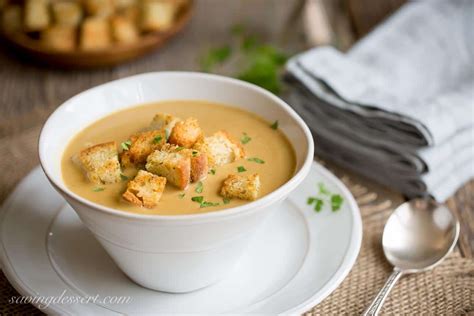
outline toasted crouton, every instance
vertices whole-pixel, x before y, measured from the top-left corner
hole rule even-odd
[[[168,181],[180,189],[185,189],[190,182],[191,164],[190,158],[184,155],[177,153],[156,150],[147,158],[146,170],[160,176],[166,177]]]
[[[174,145],[169,144],[165,144],[160,151],[173,152],[178,153],[185,156],[189,157],[191,161],[191,181],[196,182],[202,180],[207,177],[208,171],[208,162],[207,155],[203,154],[197,150],[181,147]]]
[[[158,203],[165,188],[166,182],[166,178],[157,176],[141,169],[132,181],[128,182],[126,191],[122,195],[124,199],[134,204],[139,206],[143,206],[147,208],[151,208],[155,207]]]
[[[81,151],[79,155],[79,160],[83,169],[85,170],[87,177],[91,182],[98,184],[105,184],[114,183],[120,181],[121,179],[120,175],[121,173],[116,142],[109,142],[92,146]]]
[[[74,50],[76,43],[76,28],[69,26],[65,26],[55,25],[41,32],[41,40],[43,45],[54,50],[61,51],[70,51]]]
[[[171,28],[173,24],[177,10],[180,9],[178,5],[172,1],[160,0],[144,0],[142,6],[142,17],[141,26],[144,31],[165,31]]]
[[[107,17],[111,15],[114,11],[114,0],[84,0],[84,6],[88,14],[94,16]]]
[[[149,129],[152,130],[158,130],[163,129],[166,131],[167,139],[170,135],[172,130],[177,122],[181,121],[181,119],[172,115],[163,113],[160,113],[155,115],[151,123]]]
[[[115,16],[111,18],[112,32],[113,37],[116,42],[121,43],[130,43],[136,41],[138,38],[138,31],[134,23],[124,17],[120,16]]]
[[[98,18],[94,17],[90,17],[85,19],[82,25],[81,31],[80,44],[80,49],[88,51],[99,50],[107,48],[111,43],[110,25],[106,19]]]
[[[70,2],[62,1],[60,2],[56,2],[52,3],[52,10],[55,24],[65,26],[74,27],[78,26],[82,18],[82,11],[80,3],[74,2]]]
[[[247,200],[253,200],[257,199],[259,193],[260,185],[260,179],[258,174],[244,176],[231,174],[224,180],[220,193],[223,197],[230,198],[237,198]]]
[[[12,34],[21,31],[22,27],[22,8],[18,5],[9,5],[5,7],[2,13],[2,31],[6,34]]]
[[[199,138],[203,137],[203,133],[198,123],[197,119],[193,118],[187,118],[186,120],[177,122],[174,126],[172,130],[169,139],[169,143],[173,144],[187,148],[191,148],[196,142]]]
[[[208,162],[211,167],[223,165],[234,161],[245,156],[244,148],[225,131],[218,131],[213,135],[208,137],[204,137],[198,140],[193,147],[195,149],[206,154],[208,157]]]
[[[130,140],[131,144],[128,150],[128,157],[131,163],[136,165],[145,164],[148,156],[154,151],[160,149],[166,142],[166,136],[164,130],[155,130],[151,131],[141,132],[131,136]]]
[[[49,4],[47,0],[27,0],[25,4],[24,10],[24,25],[28,31],[40,31],[45,29],[49,26],[50,22],[50,17],[48,8],[48,4]]]

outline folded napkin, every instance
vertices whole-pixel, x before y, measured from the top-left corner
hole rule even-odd
[[[409,2],[378,28],[359,42],[345,55],[330,47],[316,48],[292,58],[287,65],[288,80],[295,88],[288,101],[303,117],[315,133],[318,153],[341,164],[389,186],[394,187],[410,197],[430,194],[439,201],[444,201],[461,185],[474,176],[474,0],[459,0],[453,1],[436,0]]]

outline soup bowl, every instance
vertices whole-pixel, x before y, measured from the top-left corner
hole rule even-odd
[[[193,291],[215,283],[231,272],[238,262],[254,234],[268,215],[307,177],[313,158],[313,140],[309,129],[300,117],[283,101],[274,95],[254,85],[226,77],[199,73],[183,72],[155,72],[129,77],[104,84],[81,93],[62,104],[49,118],[42,129],[39,141],[39,155],[42,168],[54,188],[62,195],[121,270],[131,279],[140,285],[151,289],[176,293]],[[85,199],[68,189],[63,181],[61,169],[61,159],[66,146],[73,137],[88,125],[113,112],[145,103],[177,99],[184,100],[204,100],[244,109],[272,122],[278,120],[279,126],[293,146],[296,154],[296,167],[292,178],[277,189],[255,201],[240,206],[213,212],[177,216],[135,214],[102,206]]]

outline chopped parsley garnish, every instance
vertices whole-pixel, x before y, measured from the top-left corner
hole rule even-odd
[[[178,146],[175,151],[180,151],[184,149],[184,147],[180,146]]]
[[[334,212],[338,211],[341,207],[344,201],[343,197],[338,194],[334,194],[329,191],[324,184],[325,183],[318,183],[319,191],[317,196],[312,197],[308,197],[307,202],[308,205],[314,205],[314,210],[319,213],[323,208],[326,202],[331,205],[331,210]]]
[[[101,187],[96,187],[95,189],[94,187],[92,191],[95,192],[100,192],[105,190],[105,188]]]
[[[214,169],[210,169],[208,173],[214,175],[216,174],[216,170]]]
[[[272,124],[270,126],[272,129],[277,130],[279,125],[279,121],[277,120]]]
[[[178,195],[179,199],[183,199],[185,197],[185,193],[182,193]]]
[[[156,136],[153,140],[154,143],[156,144],[160,142],[162,142],[160,141],[164,138],[160,135],[158,136]]]
[[[129,150],[129,149],[131,145],[132,144],[130,140],[128,140],[126,141],[121,143],[121,148],[126,151]]]
[[[218,203],[214,203],[205,201],[201,203],[200,208],[208,207],[217,206],[220,204]]]
[[[195,192],[198,193],[202,193],[203,191],[203,184],[200,180],[197,184],[196,189],[195,187]]]
[[[195,196],[191,198],[191,200],[198,203],[202,203],[204,199],[204,197],[202,196]]]
[[[237,170],[239,173],[247,171],[245,168],[246,167],[240,166],[239,167],[238,165]]]
[[[343,200],[342,196],[338,195],[339,194],[335,194],[331,196],[331,207],[333,212],[337,211],[341,208],[343,201]]]
[[[192,154],[192,156],[195,157],[198,155],[198,151],[194,151],[193,149]]]
[[[265,161],[259,158],[255,157],[251,158],[249,158],[246,160],[253,162],[255,162],[259,164],[264,164],[265,162]]]
[[[223,203],[225,204],[229,204],[231,200],[232,199],[227,198],[223,198]]]
[[[242,144],[246,144],[251,141],[251,137],[248,136],[247,133],[244,132],[242,137],[241,138],[241,142]]]
[[[122,174],[120,174],[121,180],[123,181],[127,181],[129,179],[126,175]]]

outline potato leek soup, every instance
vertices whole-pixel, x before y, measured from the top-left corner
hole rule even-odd
[[[65,150],[62,160],[62,174],[65,184],[70,190],[88,200],[112,208],[135,213],[168,215],[191,214],[214,211],[241,205],[265,196],[287,182],[294,174],[296,162],[294,150],[284,134],[278,129],[278,121],[268,122],[249,112],[233,107],[202,101],[187,101],[169,101],[137,106],[113,113],[88,126],[72,139]]]

